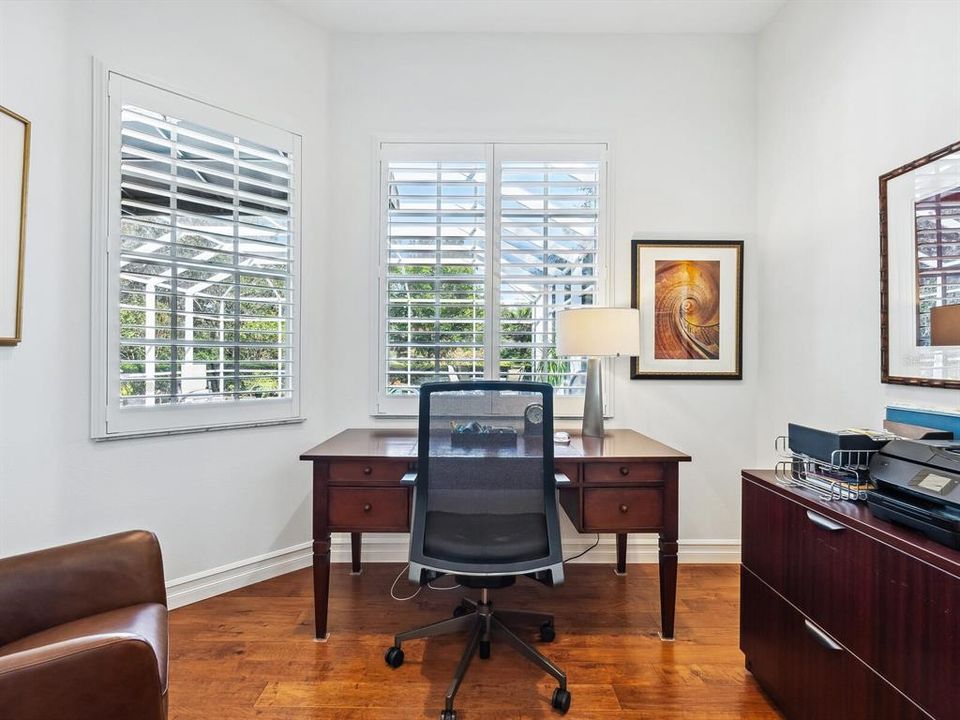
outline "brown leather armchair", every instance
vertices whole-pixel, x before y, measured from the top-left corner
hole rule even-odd
[[[165,720],[167,713],[167,606],[160,548],[155,535],[142,531],[131,531],[0,560],[0,716],[5,720]]]

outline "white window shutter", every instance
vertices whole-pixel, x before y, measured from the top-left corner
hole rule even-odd
[[[599,304],[601,211],[606,199],[601,197],[602,162],[598,159],[580,158],[573,151],[567,157],[563,147],[551,147],[549,154],[531,153],[526,159],[497,159],[499,223],[499,311],[497,337],[500,378],[538,381],[554,385],[556,396],[580,396],[584,393],[586,366],[585,359],[557,356],[555,314],[562,309]],[[507,158],[525,157],[523,150],[509,149]]]
[[[109,237],[107,436],[279,421],[296,418],[299,412],[299,299],[298,138],[254,121],[124,77],[111,76],[111,115]],[[282,148],[263,143],[279,140]],[[256,137],[238,135],[238,128]]]
[[[485,376],[484,333],[488,289],[486,281],[487,245],[487,165],[482,150],[478,154],[463,153],[462,158],[436,159],[444,153],[430,152],[428,160],[410,160],[388,152],[382,161],[384,182],[382,198],[385,215],[385,256],[382,282],[384,343],[382,387],[388,396],[415,395],[420,384],[426,381],[452,379],[481,379]]]

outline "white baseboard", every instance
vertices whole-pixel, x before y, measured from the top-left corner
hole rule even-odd
[[[287,548],[172,580],[167,582],[168,606],[174,609],[281,575],[312,566],[312,543],[306,542]],[[701,539],[697,540],[679,540],[679,563],[699,563],[736,564],[740,562],[740,540]],[[408,540],[406,535],[369,533],[364,535],[362,557],[364,563],[406,562],[408,553]],[[657,540],[654,536],[630,536],[627,549],[627,563],[656,563],[658,559]],[[616,547],[614,535],[601,535],[599,545],[574,563],[614,563],[616,559]],[[348,563],[351,559],[350,535],[336,532],[332,538],[331,560],[336,563]],[[593,544],[594,538],[587,534],[563,539],[565,557],[569,557],[585,550]]]
[[[740,541],[736,539],[679,540],[678,558],[680,563],[695,563],[738,564],[740,560]],[[363,535],[362,558],[364,562],[406,562],[408,552],[407,535],[369,533]],[[632,535],[628,537],[627,563],[656,563],[658,559],[658,539],[650,535]],[[616,559],[616,543],[614,535],[601,535],[599,545],[581,558],[572,562],[599,563],[614,563]],[[570,557],[584,551],[594,543],[595,537],[588,534],[581,534],[563,538],[564,556]],[[351,554],[349,534],[334,534],[332,540],[332,562],[350,562]]]
[[[312,542],[306,542],[287,548],[275,551],[183,577],[167,581],[168,608],[174,609],[281,575],[312,566]]]

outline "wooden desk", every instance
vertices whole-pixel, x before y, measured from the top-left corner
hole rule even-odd
[[[573,434],[569,445],[555,444],[555,467],[571,479],[571,486],[560,490],[560,502],[578,531],[615,533],[617,538],[617,574],[625,574],[627,535],[632,532],[658,532],[662,638],[673,639],[677,561],[678,504],[678,462],[691,461],[689,456],[631,430],[610,430],[602,440]],[[299,456],[301,460],[313,462],[313,559],[316,638],[326,638],[331,544],[331,532],[351,532],[352,541],[352,571],[360,573],[362,532],[409,532],[410,490],[400,484],[401,476],[417,467],[417,438],[415,429],[347,429]]]

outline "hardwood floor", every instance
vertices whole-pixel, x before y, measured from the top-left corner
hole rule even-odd
[[[331,637],[327,643],[314,642],[310,570],[296,572],[171,612],[170,720],[306,720],[402,720],[438,717],[446,688],[463,647],[464,637],[444,637],[405,643],[406,664],[392,671],[382,659],[396,632],[448,617],[465,590],[443,592],[424,590],[414,601],[396,602],[387,593],[401,565],[370,564],[360,576],[350,576],[346,565],[333,566],[330,609]],[[780,717],[745,670],[738,646],[738,567],[730,565],[681,565],[679,575],[675,642],[662,642],[658,636],[658,594],[655,565],[630,565],[627,578],[615,578],[609,565],[572,564],[567,567],[567,583],[553,590],[522,578],[515,587],[491,593],[495,607],[534,608],[556,614],[557,640],[540,647],[567,672],[573,700],[568,720],[676,720]],[[555,682],[496,639],[489,662],[474,658],[457,699],[458,720],[526,720],[561,717],[548,704]],[[402,579],[397,594],[408,595],[412,588]]]

